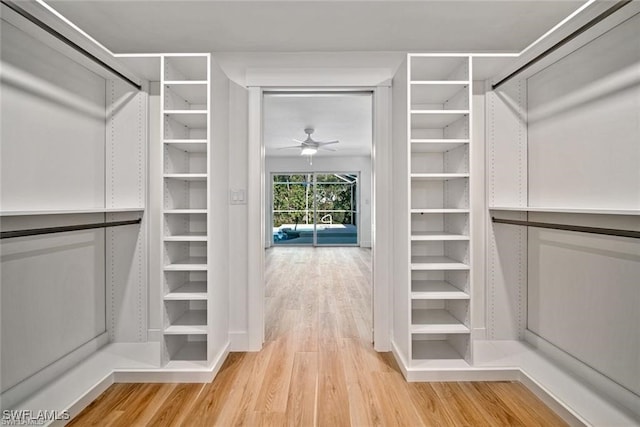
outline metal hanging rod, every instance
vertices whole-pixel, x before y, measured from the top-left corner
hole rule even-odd
[[[503,84],[531,66],[538,62],[575,38],[586,31],[605,19],[625,6],[632,2],[632,0],[622,0],[624,1],[619,1],[614,5],[579,28],[549,48],[510,74],[493,85],[491,89],[495,90]]]
[[[548,223],[503,219],[492,217],[492,222],[497,223],[532,227],[553,229],[588,233],[633,238],[640,238],[640,231],[626,230],[603,228],[583,226],[568,225],[564,224]]]
[[[80,53],[117,76],[137,89],[141,90],[141,85],[135,82],[117,70],[71,40],[59,32],[37,18],[19,6],[15,2],[8,0],[0,0],[0,2],[39,27],[48,33],[64,43]]]
[[[4,231],[0,233],[0,239],[21,237],[39,235],[75,231],[89,229],[103,228],[120,226],[138,224],[142,223],[140,218],[134,220],[118,221],[98,223],[63,226],[43,228],[29,229],[10,231]]]

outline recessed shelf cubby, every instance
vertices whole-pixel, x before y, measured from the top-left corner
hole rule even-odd
[[[163,136],[162,179],[163,203],[162,230],[163,261],[162,266],[164,313],[164,340],[163,363],[172,366],[179,362],[202,362],[205,366],[208,361],[208,335],[210,331],[207,308],[210,291],[208,265],[210,208],[209,165],[211,155],[209,141],[210,136],[209,121],[210,95],[209,90],[210,56],[206,54],[174,54],[163,56],[161,79]]]
[[[407,85],[408,109],[409,202],[410,206],[409,237],[410,251],[408,288],[410,298],[409,345],[412,366],[429,368],[438,367],[464,367],[471,357],[470,325],[471,273],[470,250],[472,242],[471,230],[470,153],[472,146],[470,127],[471,105],[470,57],[462,55],[441,56],[411,53],[408,57],[409,81]]]

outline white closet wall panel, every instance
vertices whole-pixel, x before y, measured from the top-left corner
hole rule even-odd
[[[105,207],[110,208],[134,207],[143,209],[146,204],[146,169],[148,113],[148,94],[145,90],[137,91],[125,82],[118,80],[109,80],[107,84],[106,168]],[[147,342],[147,300],[147,238],[146,227],[147,217],[143,215],[141,225],[111,228],[106,230],[107,246],[107,325],[111,340],[118,342]],[[118,221],[140,218],[140,213],[110,213],[105,217],[109,221]]]
[[[640,243],[632,239],[617,237],[592,235],[530,228],[529,233],[529,264],[538,267],[529,269],[528,314],[528,329],[640,396],[640,335],[637,330],[640,325],[640,288],[638,280],[640,276]]]
[[[5,240],[2,244],[1,292],[2,316],[1,379],[3,392],[94,338],[105,331],[105,284],[104,230],[87,230],[74,232]],[[43,222],[50,220],[51,224],[60,225],[61,218],[3,218],[3,227],[17,229],[44,226]],[[100,222],[102,215],[70,217],[64,219],[71,225],[79,221]]]
[[[211,63],[211,91],[210,95],[211,103],[211,152],[209,156],[210,184],[210,211],[209,226],[212,234],[208,249],[208,256],[210,260],[208,278],[211,288],[208,304],[210,327],[210,331],[208,343],[209,360],[215,360],[227,350],[229,343],[230,316],[229,255],[228,249],[231,234],[235,235],[238,229],[230,227],[226,227],[222,224],[229,224],[230,215],[228,207],[229,156],[231,111],[233,115],[240,114],[237,110],[229,110],[231,83],[213,57]],[[246,111],[243,107],[240,111]]]
[[[3,21],[1,29],[2,41],[2,90],[1,105],[2,115],[1,138],[1,210],[22,210],[102,207],[104,203],[105,113],[105,84],[102,78]]]
[[[640,15],[636,16],[528,79],[529,116],[528,121],[529,153],[529,206],[571,207],[635,209],[640,208],[640,67],[640,45],[638,39],[640,24]]]
[[[146,199],[146,167],[148,112],[148,93],[144,90],[137,91],[125,82],[120,80],[109,80],[107,84],[106,91],[107,95],[106,162],[107,166],[105,207],[109,208],[128,207],[144,207]]]
[[[410,279],[407,264],[410,254],[410,243],[407,238],[410,225],[410,215],[408,211],[410,204],[410,198],[408,190],[408,176],[409,168],[407,139],[410,132],[407,122],[408,106],[408,95],[406,90],[408,82],[408,65],[406,59],[401,65],[393,78],[392,115],[392,178],[394,183],[393,200],[394,209],[393,214],[393,263],[394,267],[392,284],[393,294],[392,344],[397,357],[403,358],[406,367],[411,357],[410,336],[408,329],[410,321],[410,312],[409,308],[410,298],[407,284]]]
[[[486,92],[486,107],[487,121],[486,136],[488,141],[487,160],[486,170],[488,181],[487,198],[490,206],[527,206],[527,114],[526,110],[527,100],[526,86],[521,79],[515,79],[494,91]]]

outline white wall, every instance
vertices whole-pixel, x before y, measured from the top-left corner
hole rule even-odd
[[[2,210],[63,209],[104,207],[105,192],[105,80],[2,20],[2,131],[0,191]]]
[[[2,218],[3,231],[135,219],[142,217],[141,212],[78,213],[89,209],[126,208],[145,209],[147,95],[120,81],[107,81],[39,39],[35,39],[3,20],[2,25],[2,175],[2,211],[22,211]],[[141,225],[41,235],[2,241],[1,313],[2,337],[2,408],[10,407],[31,395],[108,341],[146,342],[146,224]],[[52,215],[37,214],[44,210],[76,212]]]
[[[529,205],[534,206],[612,208],[640,209],[640,114],[640,45],[639,41],[640,15],[636,15],[604,35],[528,79],[529,198]]]
[[[409,281],[409,242],[407,238],[409,230],[408,158],[408,130],[407,126],[408,114],[407,101],[408,97],[407,88],[408,83],[407,74],[407,63],[405,59],[393,79],[392,114],[392,202],[397,209],[393,211],[392,225],[393,231],[393,271],[391,285],[393,289],[393,306],[392,344],[397,355],[403,359],[406,367],[411,357],[409,329],[410,317],[409,289],[407,285]]]
[[[626,209],[640,209],[640,42],[640,15],[637,15],[528,79],[529,119],[529,203],[533,206]],[[548,230],[530,229],[528,239],[528,328],[557,347],[640,396],[640,336],[637,331],[640,324],[638,279],[640,275],[640,245],[635,239]],[[530,215],[532,221],[557,222],[606,228],[640,230],[638,216],[574,215]]]
[[[1,109],[2,113],[1,146],[1,209],[25,211],[52,209],[75,209],[101,207],[105,204],[105,80],[2,20],[2,86]],[[87,231],[2,240],[1,291],[1,383],[3,407],[20,396],[8,399],[4,392],[106,331],[105,276],[105,234],[103,230]],[[3,231],[102,221],[102,215],[68,215],[64,217],[46,215],[2,218]]]
[[[299,156],[296,157],[266,157],[265,162],[266,184],[265,192],[266,196],[265,205],[266,217],[265,232],[265,242],[267,247],[271,245],[272,235],[271,201],[272,197],[271,178],[271,173],[293,172],[359,172],[359,197],[358,201],[359,209],[359,239],[361,247],[371,247],[371,182],[371,156],[347,156],[315,157],[311,166],[305,157]]]
[[[229,318],[230,314],[229,305],[229,273],[230,263],[229,244],[231,235],[230,228],[226,226],[230,220],[230,213],[228,208],[229,166],[228,157],[230,148],[230,123],[235,110],[230,109],[230,82],[212,56],[211,65],[211,146],[210,160],[211,182],[210,194],[211,202],[209,232],[212,237],[210,241],[209,256],[210,262],[209,285],[211,290],[209,294],[209,320],[212,326],[208,344],[212,359],[225,350],[229,341]]]
[[[229,295],[229,331],[231,342],[231,349],[246,351],[248,344],[248,322],[247,313],[249,309],[248,304],[248,270],[247,245],[248,234],[247,229],[247,204],[229,204],[225,199],[225,206],[228,206],[228,273]],[[233,190],[237,189],[246,191],[248,187],[247,157],[248,143],[248,97],[246,89],[232,82],[229,87],[229,131],[227,164],[228,178],[228,189]]]

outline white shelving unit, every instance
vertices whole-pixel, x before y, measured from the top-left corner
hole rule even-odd
[[[469,56],[442,56],[410,54],[407,61],[408,77],[408,166],[409,204],[409,237],[410,253],[409,274],[410,316],[409,320],[410,346],[410,365],[415,369],[449,366],[452,360],[458,361],[456,366],[465,366],[471,358],[470,321],[470,290],[471,286],[470,261],[470,196],[469,191],[470,169],[469,165],[471,98],[471,60]]]
[[[208,319],[209,291],[208,269],[210,200],[210,173],[208,160],[210,145],[210,56],[206,54],[163,55],[161,76],[163,167],[163,212],[162,225],[164,337],[163,342],[163,364],[168,367],[177,366],[184,362],[206,365],[209,361],[207,339],[210,329]]]
[[[489,206],[489,211],[523,212],[557,213],[582,214],[605,215],[621,215],[640,216],[640,209],[611,209],[589,208],[556,207],[533,207],[529,206],[521,207],[493,206]]]

